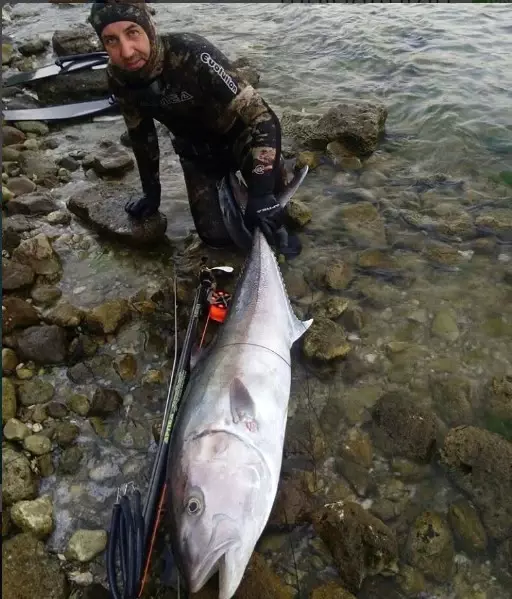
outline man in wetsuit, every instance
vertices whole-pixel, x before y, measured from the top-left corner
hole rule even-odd
[[[283,230],[283,212],[275,197],[287,182],[281,155],[281,132],[278,118],[256,90],[236,74],[226,56],[207,40],[197,34],[181,33],[158,35],[146,4],[122,0],[93,4],[89,20],[110,57],[107,73],[110,90],[117,99],[124,117],[140,174],[143,196],[126,204],[126,211],[136,219],[148,217],[158,212],[161,197],[158,139],[153,118],[165,125],[174,136],[173,145],[182,165],[191,212],[198,235],[208,245],[218,248],[231,245],[232,241],[225,226],[219,205],[217,183],[226,173],[240,171],[247,186],[248,198],[244,219],[245,225],[252,232],[258,225],[271,244],[279,246]],[[287,248],[279,247],[287,255],[296,255],[301,249],[295,236]]]

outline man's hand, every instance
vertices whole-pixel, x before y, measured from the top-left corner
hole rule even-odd
[[[155,194],[144,194],[142,198],[130,200],[125,204],[125,209],[128,214],[137,219],[147,218],[157,213],[160,203],[160,197]]]
[[[273,194],[268,194],[261,196],[255,196],[249,197],[245,215],[245,225],[252,234],[256,227],[259,227],[271,245],[275,245],[276,241],[276,234],[283,224],[283,211]]]

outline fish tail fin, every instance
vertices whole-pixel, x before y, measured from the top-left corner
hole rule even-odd
[[[291,322],[290,324],[291,340],[292,344],[296,342],[309,328],[313,324],[313,319],[306,320],[302,321],[299,319],[292,313],[290,318]]]

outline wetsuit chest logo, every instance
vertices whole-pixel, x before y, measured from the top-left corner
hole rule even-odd
[[[165,93],[161,100],[161,105],[164,106],[172,104],[176,104],[185,102],[193,99],[192,95],[185,91],[179,92],[169,92]]]

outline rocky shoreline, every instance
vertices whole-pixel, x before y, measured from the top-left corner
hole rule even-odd
[[[451,349],[464,342],[469,325],[453,295],[431,310],[404,295],[419,280],[413,266],[419,260],[440,273],[459,272],[474,258],[497,259],[496,292],[511,300],[512,272],[503,250],[512,239],[512,210],[500,201],[487,207],[480,192],[448,178],[392,183],[392,173],[400,168],[382,148],[387,110],[383,106],[346,101],[322,115],[286,112],[283,117],[287,156],[310,164],[312,177],[331,181],[320,194],[300,193],[288,208],[289,223],[307,235],[319,230],[326,244],[335,243],[336,251],[320,255],[306,245],[303,265],[282,267],[290,295],[298,311],[316,318],[298,350],[297,360],[308,382],[308,394],[302,395],[303,377],[295,382],[281,485],[269,524],[236,597],[295,597],[300,590],[317,599],[364,597],[431,597],[450,584],[458,599],[504,598],[512,580],[512,471],[512,370],[482,376],[480,382],[449,361]],[[120,207],[124,178],[135,169],[131,151],[119,141],[103,140],[88,154],[76,148],[59,154],[59,133],[44,123],[3,124],[2,171],[3,296],[2,345],[3,478],[2,482],[3,592],[6,598],[82,599],[107,597],[103,557],[110,510],[118,484],[134,479],[143,487],[155,444],[172,361],[172,271],[159,283],[91,305],[82,305],[80,293],[65,293],[67,248],[74,247],[86,257],[94,233],[100,245],[113,243],[146,251],[157,245],[161,261],[175,252],[180,324],[186,323],[196,268],[204,251],[193,234],[177,245],[166,234],[167,220],[163,213],[143,227],[132,224]],[[53,37],[53,49],[57,55],[94,50],[78,29]],[[36,41],[13,49],[3,48],[2,64],[27,66],[27,56],[48,50]],[[512,332],[510,316],[491,315],[484,323],[489,336],[505,345]],[[67,197],[59,192],[72,178],[83,186]],[[339,204],[322,214],[323,203],[334,196]],[[495,349],[495,360],[501,364],[511,357]],[[298,547],[290,565],[289,544]],[[467,354],[478,352],[468,340]],[[453,203],[453,192],[464,199]]]

